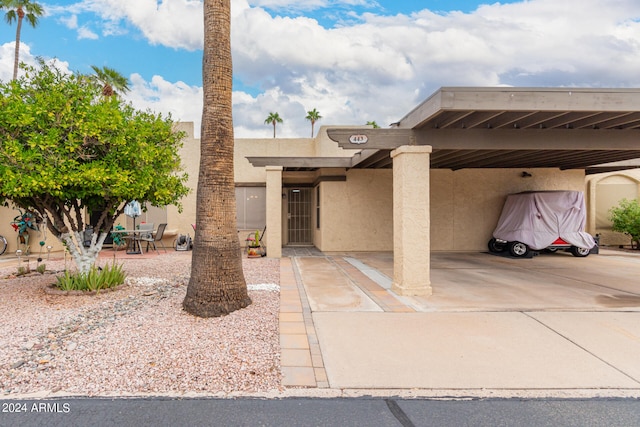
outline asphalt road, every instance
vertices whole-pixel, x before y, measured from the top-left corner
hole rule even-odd
[[[541,400],[500,399],[478,400],[441,400],[368,398],[336,399],[291,398],[283,399],[173,399],[167,398],[131,399],[80,398],[74,399],[30,400],[0,400],[0,427],[41,426],[215,426],[457,426],[608,426],[640,426],[640,399]]]

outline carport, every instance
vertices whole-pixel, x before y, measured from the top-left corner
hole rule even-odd
[[[459,170],[463,169],[522,168],[556,168],[560,170],[581,170],[585,173],[597,173],[599,165],[640,158],[640,89],[499,88],[442,88],[388,129],[338,128],[328,130],[328,136],[346,150],[357,150],[352,157],[266,157],[249,159],[253,166],[267,166],[267,233],[272,247],[280,242],[282,172],[289,170],[303,171],[324,168],[368,169],[393,169],[393,252],[394,256],[393,289],[398,295],[431,295],[430,250],[415,251],[414,241],[419,241],[427,248],[431,247],[430,221],[430,171],[434,169]]]

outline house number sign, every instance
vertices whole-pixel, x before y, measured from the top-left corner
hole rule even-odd
[[[367,135],[358,134],[356,135],[351,135],[349,138],[349,142],[353,144],[364,144],[368,142],[368,138]]]

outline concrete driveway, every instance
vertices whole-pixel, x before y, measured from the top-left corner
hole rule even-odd
[[[466,311],[543,311],[547,310],[640,311],[640,254],[605,249],[599,254],[577,259],[568,253],[542,254],[530,259],[507,258],[486,253],[436,252],[432,254],[431,267],[432,297],[400,297],[388,292],[405,305],[419,312]],[[376,294],[368,290],[367,285],[349,272],[361,273],[385,290],[390,289],[393,272],[392,253],[369,253],[330,253],[323,257],[303,257],[297,258],[313,311],[385,311],[381,304],[375,304]]]
[[[322,366],[329,387],[344,389],[382,389],[445,390],[450,394],[489,395],[511,394],[516,390],[534,392],[538,395],[584,396],[589,395],[640,395],[640,366],[637,361],[640,348],[640,257],[636,254],[602,249],[600,254],[578,259],[567,253],[542,254],[531,259],[509,259],[485,253],[433,253],[431,275],[434,294],[430,297],[399,297],[389,291],[392,274],[392,255],[388,253],[339,253],[292,257],[292,264],[297,271],[302,294],[308,305],[314,333],[322,355]]]

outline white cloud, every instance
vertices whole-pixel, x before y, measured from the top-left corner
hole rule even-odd
[[[99,36],[86,26],[81,26],[83,27],[78,28],[78,39],[89,39],[94,40],[99,38]]]
[[[199,124],[201,120],[202,108],[202,88],[188,85],[182,82],[171,83],[160,76],[154,76],[150,82],[146,81],[138,74],[134,74],[129,77],[131,82],[130,91],[126,95],[126,99],[130,101],[137,109],[144,110],[150,109],[155,112],[171,115],[173,120],[178,121],[191,121],[195,123],[196,132],[199,133]]]
[[[13,72],[15,53],[15,42],[8,42],[0,45],[0,81],[7,82],[13,78]],[[31,54],[31,50],[29,46],[23,43],[20,44],[19,59],[20,63],[24,63],[31,66],[37,65],[36,57]],[[50,58],[45,58],[45,61],[50,64],[54,64],[58,69],[64,73],[70,73],[69,64],[68,62]],[[22,70],[18,69],[18,77],[23,74]]]
[[[59,22],[60,22],[68,28],[70,29],[74,29],[78,28],[78,26],[77,15],[73,14],[73,15],[59,18]]]
[[[102,34],[106,36],[115,36],[128,34],[130,25],[137,28],[151,44],[191,50],[201,48],[203,36],[202,24],[203,20],[202,1],[194,0],[134,0],[83,0],[78,3],[62,8],[56,8],[54,12],[59,14],[84,12],[98,15],[102,20]]]
[[[515,4],[482,6],[470,14],[458,12],[439,14],[424,9],[411,15],[382,16],[367,13],[347,27],[324,28],[315,20],[305,17],[291,18],[274,16],[259,8],[241,8],[235,16],[232,27],[235,75],[246,84],[262,88],[265,96],[258,96],[252,107],[264,114],[276,106],[293,134],[305,135],[304,110],[316,107],[325,118],[324,123],[362,123],[373,119],[383,126],[395,121],[441,86],[488,86],[509,85],[542,86],[640,86],[640,22],[640,3],[633,0],[619,0],[605,4],[598,0],[532,0]],[[293,106],[300,106],[290,116],[282,113]],[[278,96],[267,96],[272,88],[277,88]]]
[[[479,7],[475,12],[467,14],[459,12],[444,14],[423,10],[410,15],[385,16],[365,14],[349,26],[325,28],[313,19],[306,17],[291,18],[274,16],[261,8],[249,8],[247,2],[238,0],[235,4],[232,27],[235,76],[246,85],[262,88],[262,93],[247,100],[236,95],[234,104],[236,135],[270,136],[270,128],[262,123],[269,111],[278,111],[285,122],[278,127],[279,136],[305,136],[309,131],[309,123],[304,118],[308,109],[317,108],[326,124],[362,124],[375,119],[382,127],[396,121],[440,86],[640,86],[640,22],[640,4],[632,0],[620,0],[603,5],[599,0],[568,1],[539,0],[503,5],[498,3]],[[276,3],[265,0],[260,4],[272,7]],[[277,5],[285,7],[289,3],[284,0]]]
[[[271,128],[263,122],[270,111],[278,111],[285,121],[277,129],[280,136],[306,136],[311,130],[305,112],[316,107],[323,117],[320,124],[361,124],[373,119],[383,126],[396,121],[440,86],[594,86],[623,87],[640,86],[640,3],[636,0],[532,0],[509,4],[497,3],[481,6],[472,13],[436,13],[425,9],[409,15],[388,16],[371,13],[355,16],[348,24],[327,29],[309,16],[283,17],[267,11],[312,9],[362,3],[366,0],[232,0],[232,40],[235,80],[256,91],[234,92],[234,118],[237,136],[270,136]],[[92,12],[103,20],[99,31],[104,35],[118,35],[138,30],[151,44],[190,50],[202,47],[202,1],[178,0],[85,0],[68,7],[67,14],[80,16],[75,25],[87,25],[85,12]],[[147,83],[137,76],[131,95],[139,105],[163,111],[172,111],[175,119],[200,121],[201,89],[167,81],[157,76]]]
[[[15,46],[15,42],[8,42],[0,46],[0,81],[6,82],[11,80],[13,75],[14,60]]]
[[[339,6],[367,6],[372,7],[377,5],[376,1],[362,0],[307,0],[303,1],[297,0],[249,0],[249,4],[252,6],[270,9],[276,9],[292,11],[310,11],[325,8]]]

